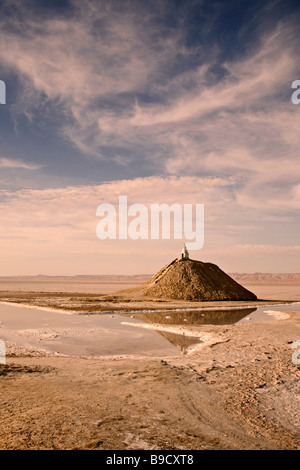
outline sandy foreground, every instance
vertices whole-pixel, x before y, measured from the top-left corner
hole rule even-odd
[[[149,356],[139,354],[90,357],[80,357],[46,353],[39,349],[7,342],[7,365],[0,365],[0,449],[100,449],[112,450],[127,449],[171,449],[300,449],[300,366],[292,362],[292,342],[300,339],[300,312],[289,312],[289,316],[281,315],[274,321],[228,325],[188,325],[189,333],[205,340],[190,349],[187,354],[177,353]],[[161,335],[173,334],[162,329]]]

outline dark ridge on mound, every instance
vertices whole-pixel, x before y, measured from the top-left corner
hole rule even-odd
[[[147,281],[138,287],[124,290],[119,292],[118,294],[142,297],[194,301],[226,301],[243,300],[248,301],[257,299],[256,295],[246,289],[235,281],[218,267],[217,265],[189,259],[176,258]]]

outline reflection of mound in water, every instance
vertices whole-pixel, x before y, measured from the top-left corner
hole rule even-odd
[[[167,332],[157,330],[157,332],[170,342],[172,344],[180,349],[183,354],[185,354],[190,347],[196,344],[198,344],[202,342],[201,340],[195,337],[189,336],[185,336],[181,334],[178,334]]]
[[[233,324],[241,320],[248,315],[256,310],[256,308],[248,308],[246,309],[236,309],[196,311],[189,311],[162,313],[155,312],[149,313],[135,313],[134,316],[137,319],[142,320],[148,323],[166,324],[173,325],[206,325],[210,324],[217,325],[226,325]]]
[[[196,326],[205,325],[230,325],[238,322],[251,313],[257,310],[256,308],[245,308],[243,309],[230,309],[222,310],[196,311],[167,312],[135,313],[132,317],[144,321],[145,323],[154,324],[184,326],[192,325]],[[187,353],[188,349],[192,346],[202,342],[200,339],[181,332],[173,333],[157,329],[156,331],[165,338],[172,344],[180,349],[183,354]]]
[[[146,297],[196,301],[209,301],[244,300],[248,301],[257,299],[256,295],[246,289],[235,281],[217,266],[211,263],[206,263],[199,261],[181,258],[177,258],[158,272],[150,279],[138,287],[124,290],[117,293],[121,297],[139,298]]]

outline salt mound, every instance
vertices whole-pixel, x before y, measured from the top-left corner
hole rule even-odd
[[[218,267],[217,265],[189,259],[177,258],[158,272],[152,277],[140,286],[118,292],[117,294],[126,295],[132,297],[146,297],[195,301],[209,301],[244,300],[248,301],[257,299],[256,295],[246,289],[235,281]]]

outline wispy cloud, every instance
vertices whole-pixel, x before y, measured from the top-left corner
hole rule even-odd
[[[177,53],[180,33],[155,22],[156,16],[147,9],[136,13],[131,7],[124,11],[119,3],[120,8],[113,8],[113,4],[106,2],[97,3],[92,1],[81,2],[73,0],[74,11],[71,18],[37,18],[20,1],[14,6],[19,10],[22,22],[17,14],[8,20],[3,18],[3,27],[0,37],[3,46],[0,53],[2,64],[17,72],[23,83],[23,92],[16,107],[30,115],[30,109],[40,105],[45,98],[59,106],[68,123],[64,123],[62,133],[84,152],[102,156],[99,146],[92,143],[99,132],[97,125],[97,118],[123,115],[128,116],[129,107],[134,109],[134,96],[128,94],[148,93],[150,84],[155,83],[160,74],[172,64]]]
[[[234,193],[240,184],[238,179],[230,177],[159,177],[139,178],[132,180],[111,181],[101,185],[38,190],[1,191],[0,218],[6,222],[0,226],[0,251],[3,274],[12,271],[16,273],[38,272],[74,274],[79,272],[92,273],[110,272],[127,273],[130,265],[131,272],[146,272],[153,272],[176,256],[181,247],[181,242],[177,240],[113,240],[99,241],[96,236],[96,227],[99,220],[96,216],[96,209],[100,203],[109,203],[118,205],[119,195],[128,195],[128,204],[141,203],[149,206],[153,203],[205,203],[205,242],[204,249],[193,253],[194,258],[219,263],[222,268],[231,271],[259,270],[264,271],[296,271],[299,248],[297,233],[292,237],[286,237],[284,246],[278,240],[278,235],[286,230],[281,218],[273,220],[262,220],[256,211],[235,201]],[[300,197],[298,187],[296,196]]]
[[[38,165],[35,165],[26,163],[19,160],[15,160],[8,158],[1,158],[0,156],[0,168],[15,169],[35,170],[42,168]]]
[[[16,106],[30,118],[34,108],[42,105],[47,100],[60,110],[62,135],[84,154],[129,165],[134,160],[148,160],[154,171],[167,173],[190,172],[191,168],[201,172],[223,173],[223,166],[216,162],[213,168],[207,169],[207,155],[224,152],[228,155],[237,148],[243,153],[251,153],[258,158],[268,145],[268,156],[278,153],[278,143],[282,138],[281,149],[284,142],[294,151],[299,142],[284,139],[288,133],[287,120],[298,119],[289,101],[284,107],[291,81],[298,71],[297,49],[298,25],[291,22],[279,21],[276,28],[261,35],[240,58],[220,63],[218,46],[213,44],[208,46],[209,52],[199,43],[198,48],[185,46],[184,21],[178,23],[176,29],[158,21],[167,4],[162,4],[157,13],[150,8],[129,8],[127,4],[102,2],[86,1],[83,8],[81,1],[73,0],[74,9],[70,17],[38,18],[26,11],[23,2],[15,2],[23,17],[21,22],[17,14],[5,23],[0,34],[2,46],[0,53],[1,63],[17,72],[23,84],[23,93]],[[216,64],[223,70],[223,77],[214,76],[211,71]],[[194,67],[182,67],[192,57],[195,63]],[[239,167],[248,170],[241,157]]]
[[[133,202],[198,202],[206,205],[207,253],[211,255],[218,246],[245,248],[249,261],[254,250],[269,257],[267,250],[259,247],[273,246],[283,260],[285,251],[275,247],[297,245],[297,220],[300,203],[299,108],[291,103],[291,82],[299,77],[299,23],[289,15],[272,26],[257,28],[257,36],[241,47],[237,41],[235,53],[227,56],[220,41],[204,41],[201,34],[194,43],[190,38],[184,14],[174,25],[167,14],[170,2],[74,1],[67,15],[38,15],[20,0],[14,2],[14,14],[0,19],[0,64],[19,78],[19,96],[11,110],[17,116],[23,113],[32,127],[43,125],[43,119],[54,121],[61,136],[88,161],[92,160],[119,171],[116,175],[111,171],[113,181],[104,185],[44,190],[40,192],[1,193],[10,225],[27,240],[28,253],[46,246],[49,252],[69,253],[89,251],[94,254],[99,249],[89,243],[94,234],[94,210],[100,202],[115,202],[121,193],[129,195]],[[0,168],[35,170],[38,166],[16,158],[0,158]],[[125,179],[124,174],[129,175],[141,167],[140,175],[151,174],[151,178]],[[213,31],[214,17],[205,22],[206,37]],[[37,200],[41,201],[31,219],[30,206]],[[282,224],[289,220],[288,235]],[[259,15],[258,11],[251,21],[252,27]],[[245,32],[235,35],[238,42]],[[116,253],[127,250],[120,245]],[[268,4],[270,15],[274,1]],[[18,212],[22,204],[25,208],[24,213]],[[102,179],[100,164],[98,180]],[[215,254],[222,259],[221,251]],[[24,246],[18,245],[23,254]]]

